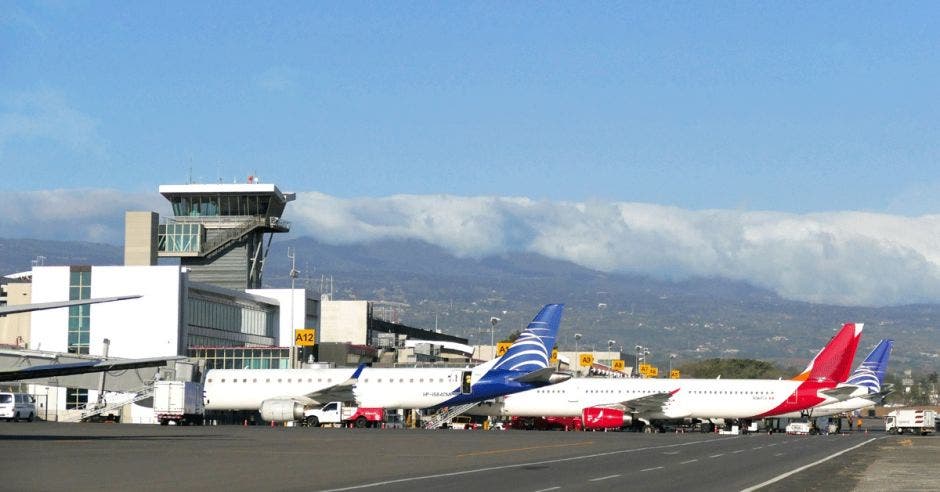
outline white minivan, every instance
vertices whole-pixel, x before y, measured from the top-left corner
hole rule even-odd
[[[0,419],[5,419],[9,421],[17,421],[23,419],[32,422],[36,415],[36,408],[35,401],[32,395],[22,393],[0,392]]]

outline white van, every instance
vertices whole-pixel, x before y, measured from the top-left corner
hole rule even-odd
[[[35,401],[32,395],[22,393],[0,392],[0,419],[5,419],[9,421],[16,421],[23,419],[32,422],[36,415],[36,408]]]

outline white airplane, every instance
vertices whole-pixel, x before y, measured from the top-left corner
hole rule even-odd
[[[80,362],[59,364],[48,364],[12,369],[0,369],[0,382],[25,380],[29,379],[71,375],[129,369],[165,366],[169,361],[185,359],[183,357],[165,357],[119,360],[121,359],[94,359]],[[139,298],[140,295],[122,296],[52,302],[0,306],[0,316],[18,313],[61,308],[73,306],[93,304]],[[5,352],[21,353],[20,351],[12,349]]]
[[[791,412],[775,416],[783,418],[820,417],[841,414],[858,410],[872,406],[884,399],[890,391],[882,391],[883,382],[894,341],[889,339],[883,339],[879,343],[856,369],[845,383],[867,389],[864,394],[841,401],[821,404],[799,412]]]
[[[215,369],[207,371],[205,385],[205,409],[210,410],[258,410],[265,421],[285,421],[303,419],[305,410],[332,401],[355,401],[359,406],[392,409],[413,409],[457,406],[481,401],[562,381],[570,376],[556,373],[548,364],[562,316],[563,304],[549,304],[544,307],[502,357],[471,368],[372,368],[318,369]]]
[[[816,405],[844,400],[868,390],[854,386],[838,386],[847,379],[860,337],[863,324],[847,323],[811,361],[802,380],[687,379],[640,379],[574,378],[558,384],[506,396],[500,401],[479,405],[469,412],[475,414],[531,417],[554,416],[580,416],[587,420],[617,423],[611,426],[633,425],[651,431],[661,421],[690,418],[697,419],[731,418],[745,421],[792,412],[800,412]],[[705,425],[702,430],[711,430],[710,425]]]

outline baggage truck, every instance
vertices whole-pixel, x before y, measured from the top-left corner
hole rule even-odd
[[[202,383],[178,381],[156,381],[154,387],[153,408],[157,419],[161,425],[167,425],[172,422],[177,425],[202,425],[204,412],[203,399],[203,388]]]
[[[887,433],[901,434],[905,433],[927,435],[935,432],[938,413],[932,410],[899,409],[889,413],[885,418],[885,429]]]
[[[331,425],[362,428],[369,427],[380,427],[385,419],[385,413],[383,408],[373,408],[361,407],[336,401],[328,403],[320,408],[311,409],[304,411],[304,424],[313,427],[318,427],[324,425]]]

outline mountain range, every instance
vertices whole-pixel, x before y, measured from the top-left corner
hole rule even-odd
[[[273,241],[264,270],[264,287],[290,287],[288,248],[293,248],[299,273],[294,286],[331,294],[334,299],[359,299],[389,301],[377,315],[396,322],[470,338],[471,343],[488,344],[524,327],[543,303],[561,302],[567,305],[558,342],[562,350],[607,350],[610,346],[631,355],[638,344],[650,350],[649,361],[660,366],[716,357],[754,358],[773,362],[782,367],[802,368],[845,321],[865,322],[867,328],[856,359],[862,359],[881,337],[896,339],[890,372],[909,368],[922,373],[936,372],[940,351],[940,305],[914,305],[876,308],[822,305],[784,299],[774,293],[743,282],[717,278],[658,279],[640,275],[603,273],[535,254],[523,253],[481,258],[459,258],[436,246],[413,240],[388,241],[334,246],[310,237]],[[115,265],[123,260],[122,246],[102,244],[37,240],[0,239],[0,272],[27,271],[39,255],[45,265],[64,264]],[[490,323],[493,317],[500,318],[495,327]]]

